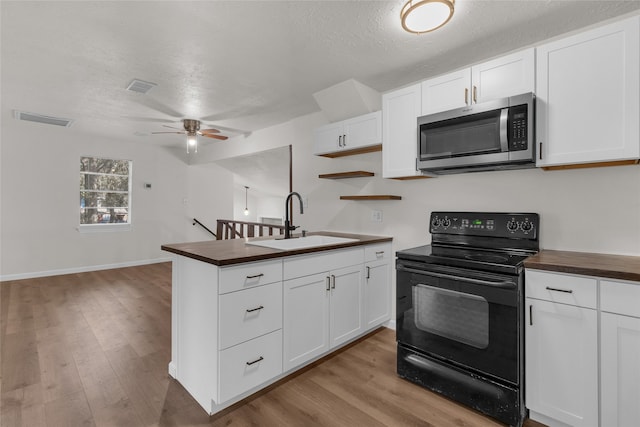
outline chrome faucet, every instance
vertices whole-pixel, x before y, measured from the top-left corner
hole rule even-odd
[[[285,228],[285,232],[284,239],[288,239],[291,238],[291,232],[298,228],[298,227],[290,225],[289,204],[292,196],[297,196],[300,206],[300,213],[303,214],[303,202],[301,197],[299,193],[295,192],[291,192],[287,197],[285,201],[285,222],[284,226]]]

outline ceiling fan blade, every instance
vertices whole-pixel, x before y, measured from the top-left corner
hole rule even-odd
[[[220,130],[211,128],[212,129],[202,129],[199,131],[203,134],[220,133]]]
[[[228,138],[227,136],[212,134],[202,134],[202,136],[215,139],[222,140],[227,140]]]
[[[170,128],[173,129],[181,130],[183,129],[178,127],[166,125],[161,125],[164,127]]]
[[[184,131],[180,132],[175,132],[168,131],[164,132],[151,132],[151,134],[185,134],[185,132]]]
[[[143,122],[162,123],[174,123],[177,121],[173,120],[156,118],[147,117],[129,116],[121,116],[121,118],[128,120]]]

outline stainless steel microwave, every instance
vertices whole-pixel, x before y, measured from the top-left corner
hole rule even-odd
[[[534,168],[536,159],[534,138],[535,122],[535,95],[530,93],[520,95],[468,106],[457,109],[424,116],[418,118],[418,147],[417,168],[424,172],[438,175],[480,171]]]

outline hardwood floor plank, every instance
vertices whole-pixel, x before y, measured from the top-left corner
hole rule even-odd
[[[96,426],[83,390],[72,394],[60,397],[45,404],[46,422],[48,427],[73,427],[77,426],[85,427]]]

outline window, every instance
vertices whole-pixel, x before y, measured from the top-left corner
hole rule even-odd
[[[131,178],[131,168],[132,162],[128,160],[119,160],[89,157],[80,157],[80,228],[98,228],[102,229],[113,228],[108,226],[130,226]]]

